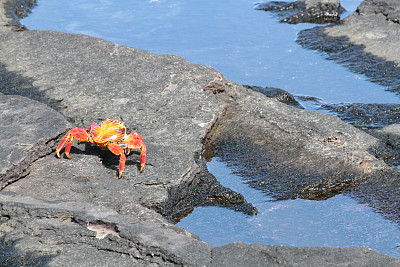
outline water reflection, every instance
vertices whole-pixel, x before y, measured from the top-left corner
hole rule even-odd
[[[247,0],[227,0],[210,3],[206,1],[184,1],[180,0],[136,1],[103,1],[74,0],[68,1],[54,0],[50,1],[42,0],[29,16],[21,21],[30,29],[55,30],[66,32],[87,34],[120,44],[142,49],[159,54],[168,53],[181,56],[193,63],[210,65],[220,71],[228,78],[238,83],[250,85],[267,86],[281,88],[295,95],[305,95],[319,97],[329,103],[351,102],[362,103],[400,103],[400,98],[389,92],[386,92],[384,87],[367,81],[365,76],[349,72],[345,67],[323,59],[317,52],[304,49],[295,42],[299,31],[316,26],[312,24],[290,25],[279,23],[275,17],[267,12],[255,10],[252,3]],[[341,4],[350,11],[359,0],[348,0]]]
[[[199,235],[201,239],[215,246],[224,245],[234,241],[240,240],[246,243],[256,243],[298,246],[332,246],[336,247],[365,246],[386,254],[400,258],[400,249],[396,246],[400,244],[400,232],[398,226],[385,219],[366,205],[360,204],[353,199],[344,195],[338,195],[325,201],[316,201],[299,199],[283,201],[270,201],[259,191],[243,184],[243,179],[239,176],[232,174],[230,169],[216,157],[208,165],[209,170],[217,177],[221,184],[243,194],[247,200],[255,205],[259,211],[258,216],[248,216],[224,208],[210,207],[197,208],[189,216],[182,220],[178,225]]]

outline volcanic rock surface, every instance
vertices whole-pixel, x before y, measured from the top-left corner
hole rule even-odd
[[[292,176],[292,184],[275,191],[277,198],[303,197],[322,198],[365,180],[366,175],[381,173],[398,173],[370,150],[388,149],[384,142],[334,117],[292,107],[228,80],[211,67],[193,64],[175,55],[156,55],[139,49],[118,45],[88,36],[50,31],[20,31],[3,24],[0,33],[0,112],[2,119],[0,123],[0,183],[0,265],[34,265],[125,266],[140,265],[231,266],[235,264],[254,266],[311,266],[321,261],[327,265],[382,266],[399,266],[400,262],[396,259],[365,248],[300,248],[254,244],[249,246],[239,242],[214,248],[198,239],[195,235],[173,224],[174,214],[201,205],[218,205],[254,215],[257,210],[239,194],[222,186],[206,169],[202,155],[203,146],[207,145],[205,156],[223,151],[236,154],[238,166],[246,166],[246,160],[260,164],[256,160],[260,155],[264,157],[277,184],[284,185]],[[118,158],[108,151],[86,143],[74,143],[69,160],[65,157],[57,158],[54,152],[56,146],[67,130],[73,127],[85,127],[108,118],[124,121],[129,131],[137,131],[142,135],[148,148],[147,163],[143,172],[139,173],[139,151],[134,151],[127,159],[125,171],[121,179],[117,179]],[[16,9],[4,8],[8,13]]]

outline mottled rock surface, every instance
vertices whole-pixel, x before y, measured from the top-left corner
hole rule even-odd
[[[267,246],[260,244],[245,245],[243,242],[235,242],[222,247],[213,248],[213,260],[211,266],[300,266],[308,267],[331,266],[399,266],[399,262],[394,259],[390,259],[367,248],[333,248],[324,251],[317,247],[311,247],[297,248],[286,246]]]
[[[397,259],[362,248],[298,248],[277,246],[233,244],[215,248],[201,241],[194,235],[171,223],[174,214],[199,205],[218,205],[252,214],[257,211],[241,195],[221,186],[206,169],[201,153],[205,144],[212,146],[240,140],[238,158],[249,155],[251,159],[267,152],[272,156],[271,170],[284,170],[281,166],[292,166],[294,172],[300,170],[310,179],[293,179],[293,184],[278,192],[283,197],[301,196],[305,197],[326,196],[339,189],[352,186],[367,173],[392,170],[387,164],[369,151],[382,145],[379,139],[359,130],[335,117],[290,107],[276,100],[227,80],[211,67],[193,64],[174,55],[156,55],[142,50],[118,45],[93,37],[49,31],[13,31],[7,26],[0,29],[0,114],[6,118],[1,124],[1,149],[8,152],[1,157],[1,181],[4,188],[0,193],[0,260],[2,265],[38,265],[59,266],[64,264],[86,266],[114,265],[119,266],[179,265],[190,266],[217,266],[277,264],[308,266],[318,259],[333,264],[387,266],[399,264]],[[118,158],[106,150],[84,143],[74,143],[71,153],[72,159],[54,157],[54,149],[62,135],[71,127],[86,127],[107,118],[123,120],[129,130],[141,133],[148,148],[148,160],[143,173],[139,173],[139,154],[136,150],[128,157],[123,177],[117,180]],[[290,176],[277,172],[282,183]],[[317,156],[321,163],[316,168],[316,162],[308,161]]]
[[[47,106],[36,101],[19,96],[9,96],[0,94],[0,188],[3,188],[9,184],[16,181],[29,173],[29,165],[37,159],[53,152],[58,138],[62,135],[67,128],[68,124],[64,117],[60,114]]]

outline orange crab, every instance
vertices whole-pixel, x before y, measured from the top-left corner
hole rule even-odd
[[[131,149],[140,149],[140,163],[141,165],[140,172],[142,172],[146,161],[146,156],[147,150],[140,133],[134,132],[128,135],[126,133],[126,128],[123,122],[110,119],[99,123],[94,123],[85,130],[80,128],[74,128],[70,130],[60,142],[56,149],[57,156],[60,157],[60,152],[65,145],[65,153],[68,158],[70,158],[69,153],[74,139],[81,141],[88,142],[98,146],[107,148],[114,154],[120,156],[119,165],[119,179],[121,176],[125,169],[126,155],[130,154]]]

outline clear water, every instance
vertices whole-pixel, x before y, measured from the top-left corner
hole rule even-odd
[[[208,163],[209,169],[223,185],[232,189],[244,195],[248,201],[252,203],[258,208],[259,212],[256,216],[249,216],[227,209],[215,207],[202,207],[195,210],[178,224],[189,231],[197,233],[202,240],[216,246],[222,245],[239,240],[248,243],[260,243],[274,245],[307,246],[325,246],[342,247],[363,246],[371,248],[382,253],[400,258],[400,231],[397,225],[387,220],[372,210],[369,206],[360,204],[350,197],[339,195],[324,201],[316,201],[299,199],[282,201],[270,201],[259,191],[244,184],[241,177],[233,174],[226,165],[217,158]]]
[[[267,12],[254,10],[254,2],[247,0],[231,0],[209,1],[179,0],[116,1],[106,0],[39,0],[32,13],[21,22],[30,29],[53,30],[91,35],[119,44],[139,48],[158,54],[168,53],[181,56],[193,63],[210,65],[235,82],[249,85],[279,87],[293,94],[317,97],[327,103],[400,103],[400,98],[379,85],[368,81],[365,76],[349,72],[346,68],[324,59],[317,52],[303,49],[295,42],[297,34],[300,30],[316,26],[309,24],[290,25],[278,23],[276,18]],[[227,209],[212,207],[198,208],[178,225],[200,235],[201,239],[216,246],[239,240],[248,243],[277,244],[299,246],[366,246],[383,253],[400,258],[400,232],[398,226],[386,220],[367,206],[359,204],[351,198],[341,195],[323,201],[295,200],[272,202],[260,192],[245,185],[240,177],[233,175],[223,162],[214,159],[208,165],[210,171],[226,186],[242,194],[259,209],[260,214],[251,217]],[[342,5],[348,10],[347,15],[356,9],[361,0],[341,0]]]
[[[40,0],[29,16],[21,21],[30,29],[55,30],[66,32],[87,34],[120,44],[135,47],[159,54],[168,53],[181,56],[193,63],[209,65],[220,71],[228,78],[238,83],[250,85],[278,87],[296,95],[304,95],[318,97],[329,103],[355,102],[360,103],[400,103],[400,98],[392,93],[385,91],[382,86],[367,81],[365,76],[349,72],[343,67],[331,61],[324,60],[317,52],[303,49],[295,42],[297,34],[300,30],[316,26],[312,24],[289,25],[277,22],[276,17],[266,12],[254,9],[254,2],[247,0],[229,0],[209,1],[175,0],[120,1],[102,0]],[[348,10],[354,10],[361,0],[346,0],[341,3]]]

